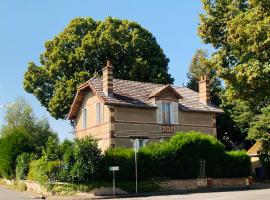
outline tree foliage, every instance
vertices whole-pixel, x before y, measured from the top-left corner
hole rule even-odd
[[[38,119],[35,115],[30,104],[24,99],[22,98],[17,98],[15,102],[11,104],[8,105],[5,109],[4,120],[4,124],[1,128],[0,131],[0,135],[3,137],[7,136],[14,133],[14,131],[18,129],[18,130],[22,131],[26,134],[33,139],[33,143],[37,151],[41,152],[42,147],[45,145],[49,137],[57,138],[57,136],[51,129],[47,119],[46,118]]]
[[[68,112],[76,91],[77,86],[83,82],[91,78],[96,73],[100,74],[107,58],[111,60],[114,66],[114,77],[116,78],[157,83],[172,83],[173,79],[168,72],[168,59],[152,34],[138,24],[132,21],[116,19],[109,17],[102,21],[96,21],[89,17],[85,18],[76,18],[71,21],[64,30],[51,40],[45,43],[45,50],[40,57],[40,65],[30,62],[24,78],[24,87],[26,91],[34,95],[47,109],[54,118],[64,118]]]
[[[198,82],[200,81],[200,77],[203,75],[207,75],[209,77],[210,83],[210,88],[211,102],[215,104],[215,105],[219,105],[220,103],[219,93],[221,92],[221,83],[219,79],[217,78],[215,68],[214,70],[212,66],[211,68],[211,64],[207,58],[207,52],[201,49],[198,49],[195,53],[192,59],[190,64],[188,73],[187,75],[189,80],[187,84],[187,87],[195,91],[199,91],[199,86]]]
[[[268,89],[270,84],[270,67],[269,63],[270,53],[269,49],[270,45],[269,25],[270,21],[270,2],[258,0],[202,0],[204,8],[204,12],[200,16],[199,34],[205,43],[211,43],[217,50],[212,58],[215,63],[215,67],[218,71],[220,76],[226,81],[227,87],[227,96],[232,99],[239,98],[245,101],[251,101],[257,104],[257,110],[269,104],[270,100],[270,90]]]
[[[216,51],[211,58],[211,62],[215,63],[214,68],[218,73],[219,77],[225,80],[226,87],[225,98],[227,102],[224,102],[225,106],[231,107],[230,116],[234,121],[234,126],[235,124],[242,134],[249,132],[249,138],[257,138],[263,136],[257,131],[259,125],[258,118],[262,118],[262,109],[266,107],[270,104],[270,64],[269,66],[270,53],[269,49],[270,45],[269,23],[270,21],[270,1],[262,0],[202,0],[204,11],[200,16],[200,22],[198,32],[205,43],[212,44]],[[254,120],[256,121],[250,124]]]

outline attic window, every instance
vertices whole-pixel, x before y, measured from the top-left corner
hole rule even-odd
[[[162,119],[163,123],[168,123],[168,125],[171,121],[170,116],[170,103],[166,102],[162,102]]]

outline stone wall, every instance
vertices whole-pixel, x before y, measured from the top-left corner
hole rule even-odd
[[[252,178],[236,178],[218,179],[214,179],[209,178],[205,179],[198,179],[178,180],[172,180],[160,181],[159,184],[161,188],[162,191],[167,191],[188,190],[192,190],[205,188],[209,188],[209,189],[213,188],[217,189],[218,188],[243,188],[252,186],[253,184]]]

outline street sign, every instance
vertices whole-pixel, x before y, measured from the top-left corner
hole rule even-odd
[[[119,171],[119,166],[109,166],[109,171],[112,171],[113,175],[113,196],[115,196],[115,171]]]
[[[119,166],[109,166],[109,171],[119,171]]]
[[[134,142],[134,149],[135,153],[137,153],[139,149],[139,139],[135,139]]]

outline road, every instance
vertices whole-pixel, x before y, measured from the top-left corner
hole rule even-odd
[[[141,197],[127,198],[123,198],[123,200],[269,200],[270,198],[270,189],[260,189],[256,190],[234,191],[223,192],[201,193],[182,194],[178,195],[172,195]],[[0,200],[26,200],[35,199],[29,194],[20,192],[8,189],[2,186],[0,186]],[[74,199],[71,197],[60,197],[62,198],[57,198],[60,199]],[[81,199],[77,197],[76,199]],[[116,199],[111,199],[114,200]]]
[[[135,198],[126,198],[123,200],[128,200],[126,199],[133,200],[183,200],[270,200],[270,189],[261,189],[259,190],[252,190],[238,191],[222,192],[202,193],[185,194],[177,195],[156,196]]]
[[[29,200],[34,198],[31,198],[30,194],[9,189],[6,188],[2,186],[0,186],[0,200]]]

